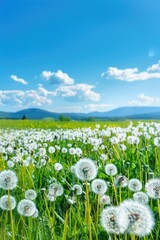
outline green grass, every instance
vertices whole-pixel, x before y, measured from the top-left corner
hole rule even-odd
[[[132,198],[133,194],[127,187],[121,189],[113,186],[113,177],[107,176],[104,171],[104,166],[108,163],[113,163],[117,166],[118,174],[126,175],[129,179],[134,178],[139,179],[143,185],[142,191],[145,191],[144,185],[148,180],[150,176],[150,172],[154,172],[154,177],[160,177],[160,148],[154,146],[153,142],[154,136],[147,140],[142,136],[139,145],[129,145],[126,141],[124,142],[127,148],[124,152],[119,149],[118,145],[111,145],[108,137],[103,137],[104,150],[100,148],[95,152],[90,144],[85,144],[78,139],[70,140],[55,140],[50,142],[44,141],[43,137],[38,140],[34,137],[35,131],[31,136],[46,149],[46,153],[49,158],[46,163],[46,165],[39,168],[37,165],[41,159],[40,155],[35,155],[38,151],[40,147],[32,151],[26,155],[22,156],[22,162],[29,154],[35,161],[35,166],[32,162],[27,168],[20,163],[16,163],[12,170],[15,171],[18,177],[18,187],[8,193],[16,198],[17,203],[24,198],[25,191],[28,189],[34,189],[37,193],[37,197],[35,201],[39,214],[38,218],[29,218],[18,215],[16,208],[12,211],[4,211],[0,210],[0,240],[53,240],[100,240],[109,239],[126,240],[136,240],[140,239],[147,240],[158,240],[160,235],[160,200],[149,200],[149,204],[154,214],[156,220],[156,224],[151,234],[148,236],[141,238],[127,234],[123,235],[109,235],[102,227],[100,221],[100,215],[104,207],[99,204],[99,197],[90,190],[86,184],[81,181],[70,171],[70,167],[76,163],[81,158],[77,156],[71,156],[69,153],[65,154],[58,150],[51,155],[48,151],[48,147],[57,145],[61,147],[65,147],[69,148],[67,144],[72,144],[72,146],[81,148],[83,152],[82,157],[90,158],[97,162],[99,169],[97,177],[109,182],[109,186],[106,194],[110,196],[112,205],[116,206],[120,204],[123,200]],[[16,120],[0,120],[0,126],[1,129],[0,136],[2,142],[5,133],[5,129],[28,129],[30,133],[32,128],[47,129],[57,129],[62,128],[66,129],[83,128],[91,127],[93,129],[96,124],[100,124],[101,128],[105,126],[114,127],[126,127],[129,122],[69,122]],[[55,179],[60,182],[64,188],[64,194],[57,198],[55,202],[48,201],[47,196],[49,184]],[[75,197],[75,203],[71,204],[66,200],[73,197],[73,192],[70,187],[76,184],[80,184],[83,188],[83,194]],[[5,154],[0,154],[0,171],[8,168],[5,158]],[[63,164],[63,169],[58,173],[53,169],[56,162]],[[103,162],[100,158],[101,154],[106,154],[107,160]],[[0,189],[0,197],[7,193],[4,189]],[[9,160],[13,159],[15,152],[8,154]],[[28,148],[23,144],[17,144],[17,148]],[[24,143],[23,132],[16,139],[22,138]],[[8,147],[13,140],[8,139]],[[11,135],[14,139],[13,131]],[[47,146],[42,145],[47,142]],[[46,191],[42,191],[45,187]],[[134,125],[138,124],[135,121]]]
[[[125,121],[121,122],[113,121],[107,122],[109,121],[97,121],[93,122],[81,121],[74,121],[64,122],[48,120],[0,120],[0,129],[12,128],[13,129],[27,129],[34,128],[47,129],[51,129],[64,128],[62,129],[70,128],[68,129],[76,128],[80,127],[80,128],[84,127],[88,127],[95,128],[96,123],[101,125],[101,127],[106,126],[116,127],[117,126],[126,127],[129,123],[129,121]]]

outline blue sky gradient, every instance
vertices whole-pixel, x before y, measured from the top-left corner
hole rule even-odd
[[[0,0],[0,7],[0,110],[7,111],[15,111],[30,107],[38,107],[52,111],[63,112],[76,112],[107,111],[114,108],[122,106],[160,106],[160,96],[159,92],[160,86],[160,13],[160,1],[158,0],[84,0],[78,1],[72,0]]]

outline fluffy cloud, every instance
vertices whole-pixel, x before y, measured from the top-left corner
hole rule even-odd
[[[35,106],[39,107],[49,105],[53,102],[53,96],[55,96],[55,93],[51,91],[49,91],[42,87],[38,87],[38,89],[34,90],[28,90],[24,91],[20,90],[0,90],[0,104],[3,105],[7,105],[11,106],[15,108],[22,107],[30,107]]]
[[[26,85],[27,84],[29,83],[24,80],[25,79],[19,78],[15,75],[11,75],[10,78],[15,81]]]
[[[93,91],[94,86],[92,85],[85,84],[65,85],[62,84],[55,89],[56,90],[50,91],[45,88],[44,88],[42,84],[38,84],[38,85],[37,89],[25,90],[0,90],[0,105],[7,106],[11,106],[15,108],[26,107],[39,107],[43,106],[46,107],[46,105],[50,105],[53,103],[53,99],[56,97],[61,97],[69,99],[72,101],[81,100],[85,101],[83,100],[99,101],[100,99],[100,94]]]
[[[85,83],[80,83],[82,84],[76,84],[69,86],[60,85],[55,91],[57,96],[68,97],[75,97],[79,99],[90,100],[95,101],[99,101],[101,96],[100,95],[100,94],[95,92],[92,90],[95,86],[94,85],[90,85]]]
[[[106,72],[102,73],[101,76],[104,77],[108,77],[115,78],[115,79],[129,82],[138,81],[146,80],[151,79],[156,79],[160,78],[160,61],[156,64],[151,65],[153,66],[148,67],[146,71],[139,71],[139,69],[137,68],[133,68],[119,69],[115,67],[109,67]]]
[[[58,72],[44,71],[42,73],[42,77],[47,80],[50,80],[50,83],[54,84],[55,83],[55,79],[59,81],[64,84],[68,84],[69,85],[74,84],[74,79],[73,79],[70,77],[69,76],[67,73],[63,73],[61,70],[56,71]]]
[[[147,71],[159,71],[160,73],[160,62],[159,60],[157,64],[153,64],[152,66],[148,67]]]
[[[136,106],[160,106],[160,98],[156,97],[154,97],[148,96],[142,93],[137,96],[137,100],[132,100],[128,102],[129,105]]]

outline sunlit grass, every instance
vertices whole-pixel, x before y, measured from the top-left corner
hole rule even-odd
[[[1,130],[0,137],[1,141],[0,146],[4,146],[6,152],[0,150],[0,172],[8,168],[7,161],[12,160],[16,156],[21,156],[21,160],[16,162],[11,170],[17,173],[18,181],[18,186],[14,189],[8,192],[0,188],[0,197],[7,193],[16,198],[17,203],[21,200],[25,198],[25,190],[32,189],[36,191],[37,197],[34,201],[39,212],[38,218],[20,216],[15,208],[13,211],[4,211],[0,208],[0,239],[5,240],[11,239],[14,240],[31,239],[42,240],[101,240],[105,239],[130,240],[140,239],[149,240],[158,240],[160,233],[160,200],[149,199],[149,203],[154,215],[156,224],[150,235],[141,238],[127,233],[118,235],[108,234],[103,228],[100,222],[100,216],[104,206],[100,204],[99,195],[94,194],[87,182],[83,182],[76,177],[70,170],[71,166],[75,165],[80,158],[89,158],[94,160],[98,166],[98,174],[96,178],[104,179],[108,185],[108,189],[106,195],[110,196],[111,205],[118,206],[122,201],[133,198],[133,192],[126,187],[122,188],[114,186],[114,176],[109,176],[105,173],[104,168],[106,164],[111,163],[115,164],[118,171],[118,175],[125,175],[128,179],[135,178],[140,180],[143,186],[141,191],[145,192],[145,184],[151,177],[160,178],[160,148],[154,145],[154,136],[152,133],[150,139],[146,139],[143,135],[139,137],[140,141],[139,145],[133,144],[129,144],[125,139],[123,143],[127,147],[126,151],[121,151],[118,144],[111,144],[110,139],[115,133],[108,137],[104,137],[100,136],[100,129],[108,127],[119,127],[124,128],[128,126],[129,122],[73,122],[14,120],[0,120],[0,129],[10,129],[12,130]],[[51,131],[43,132],[43,129],[50,129],[55,130],[63,128],[65,133],[65,129],[76,129],[70,133],[72,134],[76,133],[78,127],[81,133],[82,128],[90,128],[94,130],[93,138],[98,139],[104,139],[96,151],[92,143],[86,143],[82,139],[77,137],[73,140],[69,138],[56,138],[51,141],[47,139]],[[48,186],[56,180],[62,184],[65,193],[52,202],[48,200]],[[49,153],[49,146],[57,146],[61,149],[66,147],[68,151],[71,147],[82,149],[82,156],[72,155],[68,152],[64,154],[61,150],[56,149],[54,153]],[[82,186],[83,191],[82,195],[74,195],[72,189],[73,184],[78,184]],[[54,163],[60,163],[64,168],[58,172],[54,169]],[[20,131],[17,138],[14,138],[17,132],[11,129],[29,129],[26,133]],[[37,143],[38,147],[28,150],[28,144],[32,144],[31,140]],[[43,157],[39,153],[40,148],[46,149],[46,153]],[[25,165],[24,162],[30,155],[31,160],[29,165]],[[14,152],[7,152],[7,148],[13,145],[14,147]],[[38,139],[35,135],[37,131],[43,135]],[[106,154],[106,160],[101,159],[102,154]],[[45,165],[41,164],[41,159],[46,159]],[[96,124],[100,124],[100,128],[96,128]],[[86,137],[89,132],[85,131]],[[138,125],[135,121],[134,126]],[[40,130],[31,130],[36,128]],[[22,149],[19,153],[18,149]],[[101,145],[105,146],[102,149]],[[28,140],[24,143],[27,138]]]

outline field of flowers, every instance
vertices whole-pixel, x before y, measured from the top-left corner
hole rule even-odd
[[[160,124],[153,122],[122,123],[118,122],[113,124],[107,123],[59,123],[32,121],[0,121],[0,240],[99,240],[115,239],[128,240],[158,240],[160,235]]]

